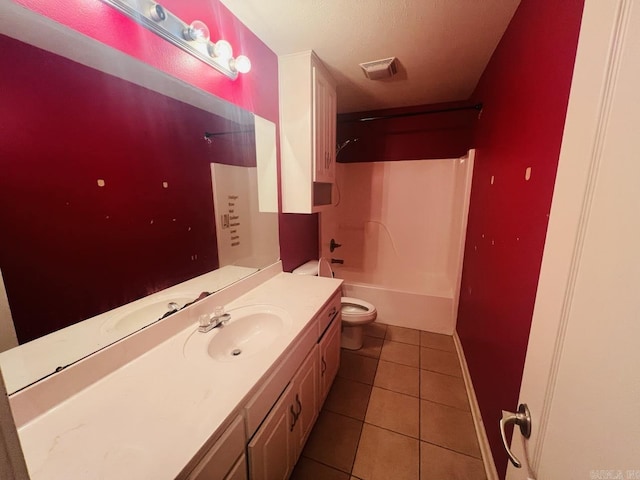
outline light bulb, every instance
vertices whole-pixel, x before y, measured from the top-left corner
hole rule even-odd
[[[251,63],[249,58],[243,55],[240,55],[234,59],[231,59],[229,63],[231,70],[244,74],[248,73],[251,69]]]
[[[232,58],[233,54],[233,50],[231,44],[224,40],[219,40],[214,44],[210,45],[209,52],[211,56],[220,60],[224,62]]]
[[[196,20],[191,23],[191,25],[184,31],[183,35],[186,40],[197,41],[195,42],[204,43],[208,42],[210,37],[210,33],[208,27],[202,21]]]

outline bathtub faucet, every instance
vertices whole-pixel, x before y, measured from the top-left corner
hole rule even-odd
[[[344,260],[342,259],[331,258],[331,264],[344,264]]]

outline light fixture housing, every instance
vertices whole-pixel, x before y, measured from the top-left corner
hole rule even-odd
[[[166,13],[164,9],[161,5],[157,4],[153,4],[151,8],[149,10],[149,14],[152,19],[157,22],[165,21],[166,17]]]
[[[250,61],[239,58],[233,58],[231,45],[223,40],[213,43],[209,41],[209,30],[203,22],[197,21],[188,24],[153,0],[101,0],[102,2],[111,6],[149,30],[230,78],[234,80],[246,69],[246,64],[250,68]],[[213,54],[218,49],[218,55]],[[241,68],[237,67],[239,62]],[[216,49],[217,44],[221,45]]]

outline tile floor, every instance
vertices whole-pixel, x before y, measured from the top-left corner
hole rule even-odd
[[[486,480],[461,370],[452,337],[375,323],[367,328],[364,347],[358,351],[342,350],[340,370],[292,476],[296,480]]]

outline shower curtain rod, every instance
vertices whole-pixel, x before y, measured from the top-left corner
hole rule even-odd
[[[209,139],[213,137],[215,138],[216,137],[226,135],[237,134],[248,133],[252,133],[255,131],[252,129],[248,129],[246,130],[227,131],[225,132],[206,132],[205,130],[204,137],[205,139]]]
[[[386,115],[366,117],[339,121],[339,123],[364,122],[396,118],[416,116],[450,112],[456,111],[471,110],[481,111],[483,106],[482,102],[469,106],[453,107],[435,110],[431,110],[416,112],[403,113]]]

